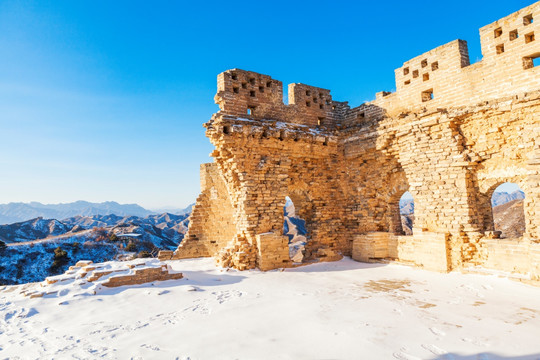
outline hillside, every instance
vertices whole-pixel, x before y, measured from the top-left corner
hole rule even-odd
[[[42,280],[47,276],[64,271],[79,260],[89,260],[99,262],[116,259],[120,256],[155,256],[160,249],[175,250],[187,230],[188,215],[160,214],[147,216],[143,218],[132,216],[121,217],[114,215],[79,216],[62,220],[46,220],[39,218],[19,223],[0,226],[0,236],[8,246],[0,248],[0,284],[17,284]],[[57,267],[53,267],[56,247],[67,253]],[[140,234],[137,238],[129,240],[119,240],[122,234]]]
[[[523,207],[523,200],[511,200],[511,201],[495,207],[493,209],[493,213],[495,230],[502,232],[501,237],[506,238],[514,238],[521,237],[525,230],[525,221]]]

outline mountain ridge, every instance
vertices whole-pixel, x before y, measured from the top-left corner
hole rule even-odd
[[[82,200],[69,203],[49,204],[43,204],[39,202],[21,203],[23,202],[14,202],[6,204],[0,204],[0,225],[9,224],[26,221],[40,217],[44,219],[66,219],[71,217],[80,216],[109,215],[113,214],[119,216],[134,216],[143,217],[158,214],[157,212],[146,209],[137,204],[120,204],[114,201],[108,201],[100,203],[94,203]],[[184,215],[190,212],[191,205],[184,209],[180,209],[174,214]]]

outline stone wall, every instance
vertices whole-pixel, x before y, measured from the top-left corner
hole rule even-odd
[[[200,173],[201,193],[197,199],[189,219],[189,225],[188,230],[178,250],[173,253],[169,251],[160,251],[160,259],[177,259],[215,256],[219,250],[226,246],[236,233],[236,228],[232,218],[234,212],[227,187],[222,175],[215,164],[201,164]]]
[[[282,83],[268,76],[236,69],[218,75],[218,92],[215,99],[221,108],[206,125],[206,134],[214,146],[214,163],[202,166],[202,192],[193,211],[188,234],[183,243],[172,257],[215,256],[223,264],[243,269],[258,266],[266,269],[290,265],[283,256],[285,249],[280,237],[283,225],[283,209],[286,195],[293,200],[299,216],[306,220],[307,236],[306,261],[334,260],[345,254],[364,260],[385,258],[396,259],[434,270],[445,271],[480,265],[497,267],[499,263],[485,253],[496,243],[490,201],[494,188],[507,181],[517,182],[526,194],[525,206],[526,234],[513,243],[528,254],[516,261],[527,261],[527,265],[514,267],[520,271],[537,266],[538,258],[532,250],[540,237],[540,67],[529,67],[528,59],[540,54],[540,43],[529,36],[538,26],[530,17],[540,19],[540,2],[481,29],[483,60],[469,66],[466,42],[457,40],[410,60],[396,71],[396,93],[378,92],[375,100],[351,109],[346,102],[334,102],[329,90],[300,84],[289,84],[289,105],[284,105]],[[415,197],[415,222],[412,236],[402,236],[398,199],[407,190]],[[261,234],[273,233],[271,246],[262,245]],[[493,50],[502,43],[505,52]]]

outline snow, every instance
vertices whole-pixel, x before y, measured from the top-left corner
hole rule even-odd
[[[398,265],[365,264],[346,259],[338,262],[315,264],[282,271],[261,272],[256,270],[240,272],[215,268],[211,259],[194,259],[169,262],[173,269],[184,273],[184,279],[127,287],[101,289],[96,295],[78,296],[64,292],[31,299],[16,294],[22,285],[5,287],[0,293],[0,357],[5,358],[68,358],[255,359],[496,359],[518,356],[522,359],[540,359],[540,289],[495,276],[434,273]]]

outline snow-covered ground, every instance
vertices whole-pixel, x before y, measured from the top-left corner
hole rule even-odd
[[[211,259],[171,261],[172,269],[184,272],[184,279],[136,286],[101,290],[97,295],[74,295],[61,292],[41,298],[24,298],[16,294],[21,286],[4,288],[0,293],[0,358],[42,358],[199,359],[508,359],[540,359],[540,289],[495,276],[434,273],[397,265],[365,264],[346,259],[333,263],[322,263],[281,271],[227,271],[215,268]]]

